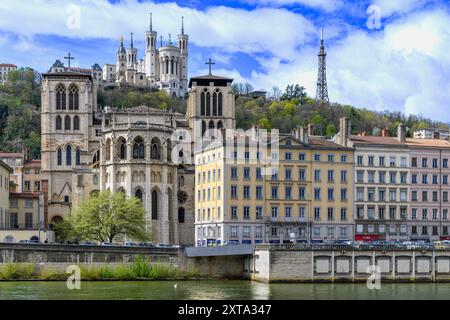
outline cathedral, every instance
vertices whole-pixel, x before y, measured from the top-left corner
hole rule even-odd
[[[149,29],[145,34],[145,53],[142,59],[138,59],[138,50],[135,46],[132,32],[130,35],[130,41],[127,49],[125,45],[123,37],[121,37],[120,44],[117,53],[117,60],[115,65],[111,64],[106,64],[103,68],[103,80],[123,84],[147,87],[151,87],[166,91],[170,95],[176,97],[184,97],[188,91],[188,43],[189,37],[184,31],[184,22],[182,17],[182,23],[181,32],[177,37],[176,44],[172,40],[172,35],[168,34],[168,41],[163,44],[163,36],[159,37],[159,49],[158,46],[158,33],[153,29],[152,18],[150,15],[150,22]]]
[[[135,69],[135,75],[144,70],[148,81],[163,90],[167,84],[172,95],[182,96],[188,91],[187,113],[183,114],[142,106],[125,109],[97,106],[97,89],[99,84],[91,74],[69,69],[51,70],[43,76],[41,92],[42,104],[41,114],[42,136],[42,174],[46,176],[45,187],[48,197],[46,204],[49,222],[60,221],[83,201],[99,191],[123,192],[129,197],[136,197],[141,200],[146,212],[147,226],[152,235],[152,242],[159,243],[194,245],[195,170],[193,159],[195,137],[203,135],[207,129],[235,129],[234,95],[231,89],[232,79],[210,74],[192,78],[187,83],[187,38],[183,30],[179,38],[179,47],[169,46],[156,51],[156,33],[150,28],[148,35],[148,50],[145,62],[136,62],[136,49],[125,50],[122,45],[118,53],[124,52],[123,60],[124,66],[118,65],[119,79],[129,79],[127,72]]]

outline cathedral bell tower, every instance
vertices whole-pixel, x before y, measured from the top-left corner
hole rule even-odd
[[[235,96],[232,90],[231,85],[234,79],[212,75],[210,68],[210,74],[204,76],[194,77],[190,79],[189,86],[189,97],[188,101],[187,114],[189,121],[189,125],[193,130],[193,139],[204,136],[207,129],[235,129]],[[207,63],[211,66],[212,62]]]
[[[138,49],[134,48],[133,36],[134,34],[132,33],[130,34],[131,38],[130,43],[130,47],[131,48],[127,49],[127,68],[135,70],[137,65],[137,50]]]

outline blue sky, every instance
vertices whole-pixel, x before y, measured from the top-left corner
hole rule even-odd
[[[207,73],[206,60],[211,57],[215,60],[214,73],[230,76],[240,82],[249,82],[257,89],[271,90],[275,85],[283,89],[289,82],[304,85],[311,96],[315,95],[318,50],[320,29],[324,27],[327,52],[329,94],[332,101],[378,110],[390,110],[425,115],[435,119],[450,121],[448,102],[450,98],[450,29],[450,7],[448,1],[426,0],[374,0],[370,1],[330,0],[189,0],[185,1],[107,0],[1,0],[0,5],[0,62],[14,63],[20,66],[29,66],[45,72],[56,59],[61,59],[70,51],[76,58],[74,65],[87,68],[93,64],[114,63],[120,37],[123,33],[128,46],[130,32],[134,32],[140,59],[143,55],[145,32],[148,28],[149,12],[153,12],[155,30],[167,41],[169,32],[174,40],[181,28],[181,16],[185,16],[185,29],[190,37],[190,76]]]

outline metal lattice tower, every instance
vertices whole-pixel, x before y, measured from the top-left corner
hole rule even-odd
[[[318,56],[319,60],[318,69],[318,78],[317,83],[316,100],[320,100],[322,101],[329,102],[328,92],[327,88],[326,69],[326,54],[327,56],[325,49],[323,35],[323,28],[321,31],[321,41],[320,50]]]

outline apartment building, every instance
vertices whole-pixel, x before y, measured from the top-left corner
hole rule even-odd
[[[450,170],[449,166],[450,156],[450,144],[449,140],[418,138],[420,139],[408,138],[405,140],[410,153],[410,172],[411,176],[410,183],[410,196],[409,200],[410,214],[408,221],[408,235],[411,240],[445,240],[450,239],[449,231],[450,227],[449,213],[450,207],[449,199],[450,187],[449,182]]]
[[[9,72],[10,72],[17,69],[17,66],[13,64],[5,63],[1,63],[0,66],[0,84],[6,84],[8,80],[8,76]]]
[[[354,150],[326,140],[321,137],[314,137],[304,133],[302,128],[290,135],[280,135],[276,149],[272,140],[263,151],[257,144],[250,142],[254,133],[247,134],[245,141],[238,139],[233,143],[216,143],[195,154],[196,166],[196,211],[195,228],[197,245],[228,242],[249,243],[278,243],[332,240],[349,240],[353,238],[353,182]]]

